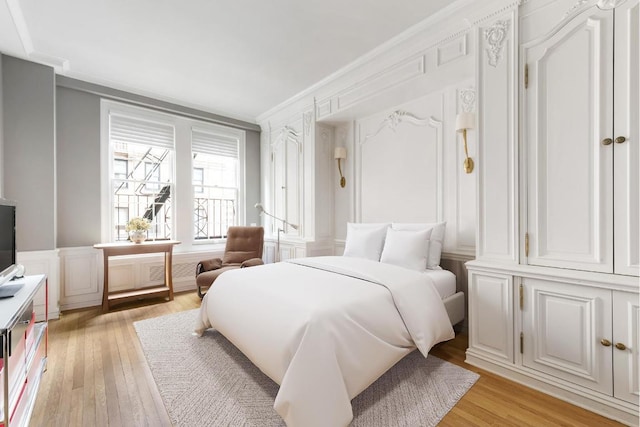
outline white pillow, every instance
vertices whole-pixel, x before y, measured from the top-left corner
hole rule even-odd
[[[364,258],[376,261],[380,260],[381,253],[383,249],[386,232],[390,225],[387,223],[347,223],[347,234],[344,253],[344,256]]]
[[[445,234],[446,222],[441,222],[439,223],[393,223],[391,228],[398,230],[432,230],[430,241],[427,265],[427,269],[438,269],[439,267],[444,238]]]
[[[429,250],[429,239],[432,233],[432,229],[415,231],[409,230],[397,230],[389,228],[386,235],[384,247],[380,261],[384,263],[392,264],[422,272],[427,269],[427,262]]]

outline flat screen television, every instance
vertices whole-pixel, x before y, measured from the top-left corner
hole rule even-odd
[[[5,199],[0,199],[0,285],[12,279],[15,275],[17,271],[16,260],[16,203]]]

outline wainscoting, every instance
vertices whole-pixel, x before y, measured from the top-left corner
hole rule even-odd
[[[48,279],[48,294],[49,298],[48,315],[48,319],[55,319],[59,318],[60,310],[59,295],[60,283],[59,264],[60,266],[59,250],[53,250],[33,251],[17,252],[17,262],[25,267],[25,274],[30,275],[45,274]],[[36,295],[34,299],[34,308],[37,320],[44,320],[46,307],[45,302],[45,290],[43,287]]]
[[[60,310],[67,310],[95,306],[102,304],[103,274],[103,263],[102,252],[91,247],[59,248],[60,270]],[[109,283],[111,291],[119,291],[159,285],[163,284],[164,270],[164,259],[162,253],[145,255],[121,257],[114,257],[110,259]],[[195,272],[197,263],[205,259],[221,257],[223,253],[222,249],[218,251],[204,252],[174,253],[172,267],[174,292],[195,290]]]

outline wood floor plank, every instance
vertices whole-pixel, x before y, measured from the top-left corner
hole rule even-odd
[[[196,308],[201,304],[195,292],[176,295],[174,301],[150,300],[145,302],[124,304],[108,313],[102,313],[99,307],[62,313],[61,320],[50,321],[48,368],[43,380],[31,421],[31,426],[170,426],[171,423],[143,353],[133,325],[136,321]],[[459,335],[453,340],[436,346],[431,352],[436,356],[480,374],[480,379],[447,415],[441,421],[441,426],[551,426],[560,425],[580,427],[589,426],[620,426],[618,423],[465,363],[466,335]]]

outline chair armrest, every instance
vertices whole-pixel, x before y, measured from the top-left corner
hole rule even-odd
[[[196,276],[204,272],[213,270],[218,269],[222,267],[222,259],[218,258],[213,258],[215,259],[206,260],[202,261],[197,264],[196,271]]]
[[[261,258],[252,258],[241,263],[241,268],[256,266],[265,264]]]

